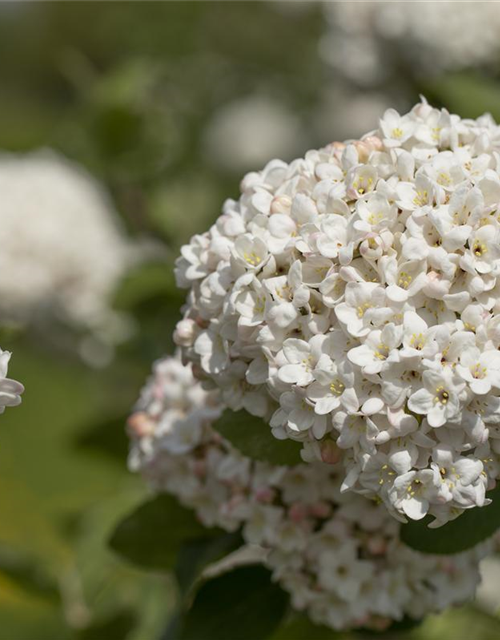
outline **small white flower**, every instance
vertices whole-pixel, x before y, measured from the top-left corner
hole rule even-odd
[[[497,349],[481,353],[478,348],[474,348],[464,350],[460,357],[460,364],[455,368],[459,374],[468,384],[472,392],[478,395],[484,395],[490,392],[493,387],[500,390],[500,353]]]
[[[243,265],[246,269],[255,271],[261,269],[265,264],[268,255],[268,251],[264,242],[258,237],[254,238],[248,233],[237,238],[234,245],[234,256],[239,263]]]
[[[11,352],[0,350],[0,413],[3,413],[6,407],[11,407],[19,405],[21,402],[21,396],[24,391],[24,386],[20,383],[12,379],[7,378],[8,366],[11,356]]]
[[[394,501],[394,505],[397,509],[401,509],[408,517],[414,520],[420,520],[427,514],[430,505],[430,501],[437,493],[434,483],[434,474],[429,468],[421,471],[410,471],[399,476],[395,480],[390,493],[390,499]]]
[[[391,354],[395,354],[395,349],[400,345],[402,334],[402,327],[389,323],[381,330],[374,330],[367,336],[363,344],[348,351],[348,359],[354,364],[359,366],[364,375],[368,376],[379,373],[391,367]],[[397,359],[393,357],[392,362]]]
[[[380,122],[380,126],[384,136],[384,145],[389,148],[402,146],[414,133],[416,129],[416,125],[414,121],[407,116],[400,116],[398,112],[393,109],[388,109],[384,114]]]
[[[314,404],[314,409],[317,414],[322,415],[330,413],[341,405],[349,409],[356,411],[358,408],[358,402],[354,388],[355,377],[351,366],[345,361],[341,361],[338,365],[326,354],[321,356],[314,371],[314,376],[315,380],[307,387],[307,396]]]
[[[364,337],[368,335],[373,327],[383,323],[384,319],[390,317],[390,313],[381,305],[385,305],[385,293],[382,287],[374,283],[359,283],[349,282],[346,287],[345,296],[345,302],[341,303],[335,309],[336,316],[347,332],[354,337]]]
[[[318,361],[321,354],[320,348],[323,341],[323,336],[318,336],[309,342],[302,340],[290,338],[283,343],[283,353],[286,363],[278,369],[278,376],[281,381],[290,384],[296,384],[300,386],[305,386],[314,380],[313,371]]]
[[[216,329],[212,328],[201,333],[196,340],[194,346],[194,350],[200,357],[201,364],[204,370],[208,373],[220,373],[229,363],[227,342]]]
[[[434,481],[442,500],[448,502],[453,500],[460,505],[467,506],[483,506],[485,502],[485,478],[481,476],[483,469],[483,463],[473,457],[457,457],[449,446],[443,444],[436,447],[433,453],[433,462],[431,466],[434,473]]]
[[[423,375],[423,387],[410,396],[408,402],[408,408],[418,414],[424,414],[428,422],[431,427],[439,427],[446,423],[447,420],[451,420],[457,417],[460,407],[460,400],[459,395],[465,385],[462,381],[447,368],[438,371],[426,370]]]

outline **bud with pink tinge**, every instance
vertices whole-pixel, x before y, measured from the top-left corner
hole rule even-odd
[[[333,440],[328,439],[321,442],[321,458],[324,463],[333,465],[339,462],[342,456],[342,452],[341,451]]]

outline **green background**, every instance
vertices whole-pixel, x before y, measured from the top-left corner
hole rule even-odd
[[[307,147],[321,144],[310,117],[326,86],[337,79],[318,57],[318,41],[326,27],[320,6],[313,3],[287,11],[273,3],[218,2],[0,3],[0,149],[22,152],[50,146],[82,164],[107,186],[131,237],[160,241],[162,258],[128,276],[117,291],[115,306],[133,313],[140,329],[135,337],[120,349],[113,364],[102,370],[89,369],[79,359],[74,348],[78,337],[55,325],[48,330],[3,328],[0,345],[14,352],[10,373],[27,387],[22,407],[5,411],[0,430],[0,640],[64,640],[68,638],[158,640],[176,600],[175,586],[169,576],[149,575],[121,563],[104,545],[115,522],[145,495],[140,481],[127,473],[123,418],[134,402],[153,359],[172,349],[170,336],[183,296],[175,291],[171,270],[179,246],[215,218],[225,197],[237,197],[240,175],[220,168],[203,150],[203,135],[208,121],[228,102],[257,91],[281,100],[297,115],[307,135]],[[420,92],[464,116],[476,116],[486,110],[500,116],[500,86],[494,69],[486,74],[475,69],[436,80],[421,80],[408,71],[397,88],[411,104]],[[492,614],[470,607],[431,618],[410,637],[428,640],[494,639],[500,636],[500,622]],[[279,638],[310,640],[300,624],[285,629]],[[331,139],[335,139],[335,116],[332,112]]]

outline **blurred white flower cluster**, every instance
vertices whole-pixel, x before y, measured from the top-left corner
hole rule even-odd
[[[2,196],[0,203],[0,309],[4,319],[27,323],[48,312],[80,329],[88,330],[106,341],[112,341],[125,330],[124,320],[111,311],[109,298],[118,280],[132,261],[133,252],[119,223],[109,199],[102,189],[84,170],[52,152],[39,152],[28,155],[1,154],[0,159],[0,189]]]
[[[178,325],[174,339],[194,366],[196,375],[221,389],[225,405],[268,418],[275,436],[304,442],[303,460],[330,459],[333,444],[342,451],[346,474],[341,488],[381,499],[396,518],[420,519],[430,512],[440,525],[469,508],[486,504],[485,493],[499,475],[500,431],[500,232],[498,205],[500,201],[500,129],[489,116],[467,121],[421,102],[403,117],[389,109],[381,120],[379,129],[350,144],[334,143],[289,164],[274,159],[259,173],[250,173],[242,180],[240,200],[226,200],[222,214],[208,233],[194,237],[177,262],[178,285],[190,288],[184,319]]]
[[[221,411],[215,392],[205,392],[194,379],[189,366],[183,366],[178,358],[167,358],[155,364],[154,371],[129,422],[129,433],[131,438],[130,467],[143,475],[154,490],[172,493],[185,505],[194,509],[206,526],[217,525],[231,532],[242,528],[245,543],[261,546],[268,551],[265,562],[272,569],[274,578],[291,594],[293,607],[308,612],[313,621],[338,629],[348,629],[360,627],[385,628],[393,621],[408,616],[415,619],[471,598],[479,581],[478,562],[490,549],[490,542],[462,554],[444,558],[415,553],[399,541],[399,525],[382,506],[359,496],[344,496],[339,492],[340,478],[337,468],[319,463],[291,467],[274,467],[242,457],[209,426]]]
[[[302,147],[304,136],[299,120],[285,104],[264,94],[243,97],[233,101],[218,109],[208,124],[204,139],[207,157],[227,171],[247,171],[261,165],[270,157],[293,157]]]
[[[496,2],[462,2],[458,5],[444,0],[403,2],[388,2],[374,0],[365,2],[325,2],[324,7],[331,31],[322,39],[320,50],[323,58],[345,76],[360,84],[375,84],[403,63],[419,74],[430,74],[482,65],[497,61],[500,54],[500,14]]]

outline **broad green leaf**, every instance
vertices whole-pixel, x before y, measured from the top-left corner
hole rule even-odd
[[[195,597],[193,604],[184,617],[179,640],[253,640],[263,640],[270,637],[280,623],[288,608],[288,596],[276,583],[271,582],[271,571],[259,565],[251,565],[238,568],[209,580],[202,584]]]
[[[59,589],[56,580],[47,573],[41,563],[28,555],[7,547],[1,545],[0,550],[0,574],[4,574],[14,583],[28,593],[58,603],[60,599]]]
[[[239,532],[233,533],[223,533],[218,536],[204,537],[189,541],[181,545],[178,555],[175,572],[181,593],[185,595],[199,576],[205,567],[242,546],[244,542]]]
[[[434,529],[427,527],[433,518],[427,517],[420,521],[412,521],[401,526],[401,540],[411,548],[425,553],[445,555],[459,553],[473,547],[492,536],[500,527],[500,484],[494,489],[486,494],[493,502],[489,505],[481,508],[477,507],[468,510],[454,520],[447,523],[441,527]]]
[[[162,571],[171,571],[174,567],[181,544],[201,536],[217,535],[221,530],[215,529],[208,529],[202,526],[193,512],[181,506],[175,498],[163,494],[143,504],[118,524],[110,539],[109,544],[113,550],[128,560],[144,568]]]
[[[182,624],[182,611],[176,611],[171,617],[168,621],[166,628],[163,632],[159,639],[160,640],[179,640],[181,632]]]
[[[219,433],[244,455],[253,459],[272,464],[292,466],[302,462],[300,455],[301,444],[291,440],[279,440],[273,437],[270,427],[260,418],[254,416],[243,410],[236,412],[227,409],[213,427]]]
[[[115,613],[103,620],[99,620],[84,628],[76,631],[75,636],[76,640],[124,640],[129,634],[134,627],[136,622],[136,617],[132,611],[125,609]]]
[[[374,639],[378,636],[385,639],[392,638],[399,640],[403,633],[412,629],[419,625],[422,621],[416,621],[406,617],[403,620],[394,622],[387,628],[380,631],[367,628],[359,628],[351,632],[345,631],[336,631],[324,625],[320,625],[314,624],[306,614],[301,614],[293,612],[285,622],[279,627],[270,640],[354,640],[357,638],[362,638],[369,637]]]
[[[323,625],[314,624],[306,614],[299,614],[294,612],[273,634],[270,640],[345,640],[352,639],[352,635],[347,633],[339,632]]]

